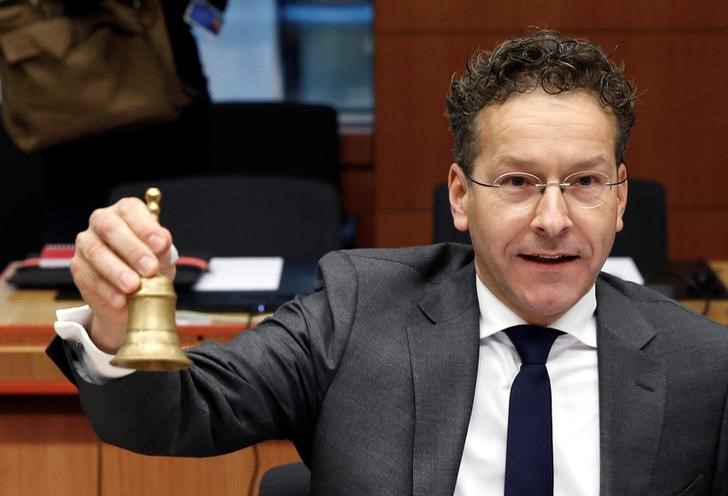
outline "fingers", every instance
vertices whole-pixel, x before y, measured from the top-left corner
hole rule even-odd
[[[81,293],[83,300],[93,308],[101,305],[110,307],[119,310],[124,309],[127,303],[126,293],[135,291],[135,289],[126,290],[118,288],[110,282],[114,277],[103,274],[92,268],[91,264],[82,256],[74,256],[71,263],[71,272],[75,283]],[[128,283],[129,288],[139,287],[138,274],[132,273],[137,279]],[[115,263],[122,263],[117,259]]]
[[[107,208],[95,210],[91,216],[89,228],[76,237],[76,251],[72,265],[74,280],[85,298],[98,299],[115,308],[119,308],[120,301],[119,297],[134,292],[139,286],[139,275],[152,276],[162,268],[168,273],[173,273],[168,261],[160,262],[168,252],[171,245],[171,235],[166,229],[162,228],[140,199],[126,198]]]
[[[74,280],[81,293],[82,298],[93,310],[94,319],[91,328],[87,329],[91,338],[99,348],[109,353],[115,353],[124,339],[127,319],[127,298],[125,294],[117,289],[92,268],[83,258],[74,256],[71,265],[71,269]]]
[[[100,238],[115,250],[122,259],[128,262],[140,274],[148,276],[154,275],[159,269],[159,263],[157,257],[166,253],[171,245],[171,236],[168,230],[161,227],[156,219],[151,215],[142,201],[135,198],[124,198],[111,207],[108,213],[105,208],[95,212],[96,220],[92,215],[91,226]]]
[[[125,336],[127,316],[127,296],[140,288],[140,275],[152,276],[160,271],[169,277],[174,277],[174,265],[170,263],[171,236],[168,230],[162,228],[140,199],[126,198],[109,207],[94,211],[90,218],[89,227],[77,236],[74,256],[71,262],[71,273],[83,299],[93,310],[94,320],[91,331],[91,338],[101,349],[116,350]]]

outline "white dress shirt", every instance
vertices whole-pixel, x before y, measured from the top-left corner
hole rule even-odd
[[[594,313],[596,306],[595,288],[593,288],[568,312],[549,326],[565,332],[554,341],[546,366],[551,380],[554,465],[554,496],[597,496],[599,492],[599,416],[596,323]],[[514,346],[503,330],[512,326],[526,323],[501,302],[476,278],[476,282],[480,311],[480,350],[474,402],[454,496],[504,495],[504,486],[509,396],[512,382],[520,368],[521,360]]]
[[[63,339],[74,343],[81,349],[78,355],[87,378],[97,383],[102,383],[110,379],[121,377],[133,373],[135,370],[113,366],[109,362],[115,357],[99,349],[92,341],[86,330],[92,319],[92,312],[88,306],[82,306],[56,310],[56,320],[54,324],[54,329],[57,335]]]

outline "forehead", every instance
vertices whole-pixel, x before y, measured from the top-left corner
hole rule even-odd
[[[476,120],[476,128],[478,144],[478,157],[475,161],[496,164],[506,161],[546,164],[552,162],[560,164],[590,160],[600,160],[615,164],[615,148],[617,129],[617,121],[611,110],[601,105],[597,97],[591,92],[578,90],[554,95],[538,90],[524,94],[514,94],[501,104],[490,105],[481,110]]]

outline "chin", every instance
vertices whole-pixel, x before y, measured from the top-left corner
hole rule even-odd
[[[524,308],[529,317],[527,321],[542,325],[551,323],[559,318],[576,304],[586,292],[578,292],[572,287],[565,290],[552,285],[539,291],[527,295],[524,299]]]

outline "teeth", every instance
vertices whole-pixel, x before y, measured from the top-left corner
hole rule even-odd
[[[553,262],[568,261],[577,258],[576,256],[563,254],[555,255],[536,255],[538,254],[528,255],[524,254],[523,257],[536,261],[549,262]]]

